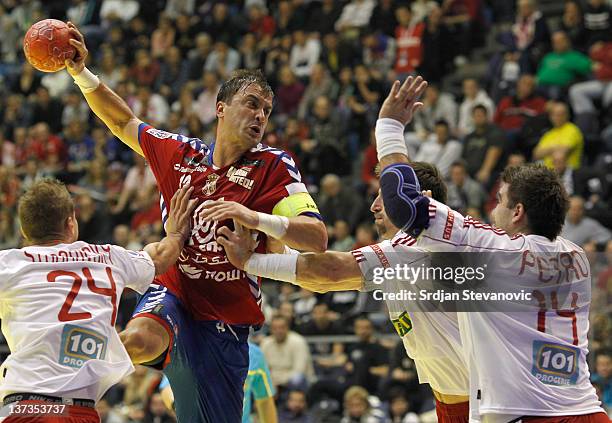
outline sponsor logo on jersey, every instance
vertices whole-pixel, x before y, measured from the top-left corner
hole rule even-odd
[[[203,165],[191,168],[189,167],[183,167],[178,163],[174,165],[174,170],[183,173],[205,172],[209,169],[205,166],[203,166]]]
[[[450,241],[453,228],[454,220],[455,218],[453,213],[449,211],[447,218],[443,234],[443,239],[448,240]]]
[[[165,139],[173,137],[174,134],[161,130],[154,128],[150,128],[145,132],[151,135],[161,139]]]
[[[232,166],[228,171],[227,174],[229,181],[237,184],[249,190],[251,190],[253,186],[254,182],[252,179],[246,178],[252,169],[248,167],[242,167],[238,169]]]
[[[392,320],[393,325],[395,328],[399,336],[402,337],[409,333],[412,328],[412,322],[407,312],[403,311],[398,318]]]
[[[220,176],[217,174],[212,173],[207,176],[207,179],[202,189],[202,193],[207,196],[211,195],[216,191],[217,187],[217,181],[219,180]]]
[[[533,361],[531,373],[544,384],[559,386],[576,385],[580,372],[579,367],[580,349],[574,346],[533,340]]]
[[[61,337],[61,343],[62,347],[60,352],[59,363],[65,366],[76,368],[82,367],[86,361],[93,359],[104,360],[105,358],[108,340],[107,337],[93,330],[73,325],[67,324],[64,327]]]
[[[381,247],[376,244],[370,246],[377,256],[383,267],[387,268],[391,266]]]

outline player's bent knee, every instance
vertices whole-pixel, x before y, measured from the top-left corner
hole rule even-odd
[[[151,362],[157,359],[168,349],[170,341],[170,337],[165,327],[157,321],[147,318],[137,318],[130,321],[125,330],[119,334],[122,341],[133,363],[138,364]]]
[[[382,173],[380,179],[380,187],[386,213],[391,221],[395,226],[412,235],[416,236],[424,229],[428,227],[429,217],[429,199],[422,195],[418,179],[412,167],[406,164],[396,164],[387,167]]]

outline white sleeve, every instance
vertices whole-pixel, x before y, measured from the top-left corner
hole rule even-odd
[[[127,250],[118,246],[111,246],[113,254],[113,258],[118,260],[117,265],[126,273],[126,286],[142,294],[146,291],[153,280],[155,276],[155,266],[149,254],[144,251],[137,251]]]
[[[429,227],[423,231],[419,238],[419,246],[434,251],[453,251],[457,252],[476,251],[519,251],[525,246],[525,237],[519,234],[512,237],[502,230],[491,225],[483,223],[468,216],[464,216],[440,202],[430,199],[429,210]]]
[[[385,269],[393,269],[399,265],[403,266],[420,265],[428,256],[427,252],[419,248],[411,247],[417,241],[408,235],[400,233],[392,240],[388,240],[375,244],[351,251],[353,257],[359,266],[360,270],[362,274],[363,284],[361,291],[371,291],[382,288],[382,284],[387,280],[394,278],[385,273]]]

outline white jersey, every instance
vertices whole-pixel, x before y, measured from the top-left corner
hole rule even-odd
[[[378,300],[383,295],[403,294],[405,298],[389,296],[385,297],[391,320],[398,334],[402,339],[408,356],[414,360],[420,383],[428,383],[433,390],[448,395],[469,395],[469,381],[466,362],[464,360],[456,312],[434,312],[423,307],[423,303],[417,298],[406,298],[406,281],[390,278],[375,278],[375,269],[393,268],[397,265],[421,266],[429,264],[429,255],[426,249],[420,248],[417,240],[399,231],[393,239],[352,251],[353,256],[359,265],[364,281],[364,290],[377,291],[374,295]],[[424,281],[416,281],[417,288]]]
[[[418,237],[430,251],[494,252],[494,266],[488,265],[489,278],[500,288],[530,287],[532,305],[521,311],[459,313],[459,324],[465,355],[470,371],[470,406],[473,419],[481,418],[487,421],[499,421],[496,417],[505,416],[503,420],[508,422],[508,417],[580,415],[603,411],[592,385],[586,358],[591,279],[589,262],[580,247],[560,237],[553,241],[541,236],[519,234],[511,237],[502,230],[461,215],[441,203],[431,200],[429,228]]]
[[[14,392],[28,392],[66,397],[99,400],[108,388],[133,371],[133,365],[114,327],[120,298],[125,286],[144,294],[153,278],[155,271],[153,262],[146,252],[136,252],[110,245],[91,245],[84,242],[76,242],[71,244],[61,244],[47,247],[37,246],[0,251],[0,314],[2,329],[12,353],[0,368],[0,399]]]

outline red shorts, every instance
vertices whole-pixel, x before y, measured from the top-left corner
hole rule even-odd
[[[446,404],[441,402],[436,399],[436,412],[438,419],[438,423],[469,423],[469,402],[464,402],[453,404]]]
[[[10,414],[2,423],[100,423],[100,418],[97,412],[94,408],[70,405],[66,405],[60,413],[57,408],[51,407],[60,405],[42,401],[28,400],[13,403],[6,407],[13,405],[14,414]],[[43,405],[47,407],[49,411],[38,414],[28,414],[33,410],[28,410],[27,405]],[[32,409],[36,412],[36,408]]]
[[[584,415],[574,416],[561,416],[539,417],[523,417],[521,422],[538,423],[609,423],[611,421],[605,413],[601,412]]]

